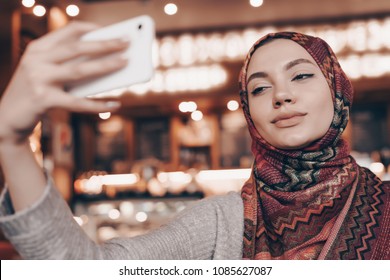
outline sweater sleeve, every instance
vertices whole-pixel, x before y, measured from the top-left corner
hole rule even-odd
[[[118,238],[110,240],[106,245],[112,246],[111,249],[105,250],[106,258],[112,258],[143,259],[147,258],[158,259],[195,259],[199,260],[208,259],[242,259],[242,246],[244,225],[243,218],[243,207],[241,198],[238,193],[232,192],[226,195],[216,196],[204,199],[190,206],[179,214],[176,218],[166,225],[145,235],[138,236],[133,238]]]
[[[32,206],[14,214],[8,191],[3,191],[0,200],[0,225],[5,235],[12,243],[24,259],[211,259],[215,258],[224,259],[241,257],[242,223],[242,213],[237,213],[241,206],[239,197],[236,193],[220,197],[205,199],[199,202],[180,213],[176,219],[164,226],[147,234],[131,238],[116,238],[101,244],[97,244],[90,239],[76,222],[70,209],[54,186],[50,179],[42,197]],[[239,205],[234,207],[233,203]]]
[[[48,183],[43,194],[40,199],[31,206],[21,211],[14,212],[7,187],[3,192],[0,198],[0,225],[5,235],[24,259],[97,259],[101,258],[101,254],[96,244],[86,235],[81,227],[76,222],[70,209],[65,201],[55,187],[50,177]]]

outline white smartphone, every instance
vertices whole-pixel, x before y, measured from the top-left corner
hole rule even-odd
[[[104,76],[84,81],[79,83],[66,86],[66,90],[71,94],[75,96],[82,97],[90,96],[106,92],[112,90],[129,86],[135,84],[149,81],[152,77],[154,72],[152,57],[152,47],[155,36],[155,28],[153,19],[150,16],[144,15],[98,29],[81,36],[81,40],[90,41],[106,40],[111,39],[127,37],[130,41],[129,47],[123,54],[128,57],[129,62],[127,66],[117,71]]]

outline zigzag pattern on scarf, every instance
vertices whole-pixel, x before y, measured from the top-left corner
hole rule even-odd
[[[285,217],[278,215],[278,219],[275,219],[272,223],[274,230],[277,235],[282,235],[284,229],[288,229],[295,230],[298,222],[300,222],[308,224],[311,215],[320,215],[324,212],[326,207],[331,209],[334,205],[335,201],[341,199],[340,188],[342,188],[344,182],[349,181],[350,178],[348,174],[348,170],[344,169],[343,170],[342,174],[337,175],[336,182],[327,185],[326,192],[321,192],[317,197],[313,197],[312,201],[307,205],[300,205],[294,209],[288,209],[290,210]],[[316,190],[310,190],[314,192]]]
[[[263,220],[264,222],[258,225],[256,234],[256,238],[260,238],[262,234],[267,235],[264,237],[268,242],[268,246],[273,246],[274,241],[283,243],[283,251],[289,250],[294,247],[300,244],[316,237],[322,231],[324,224],[323,220],[327,221],[336,217],[347,199],[349,190],[344,190],[345,183],[350,180],[350,175],[346,167],[342,172],[336,176],[334,182],[328,184],[326,189],[322,189],[318,194],[315,190],[311,190],[306,195],[302,192],[295,192],[286,200],[281,201],[290,204],[299,198],[303,201],[308,199],[304,196],[313,196],[309,204],[301,204],[297,201],[297,206],[279,210],[272,213],[265,213],[268,218]]]
[[[335,157],[341,153],[338,151],[339,147],[330,147],[321,151],[299,154],[295,157],[283,157],[280,153],[266,152],[257,155],[256,160],[260,164],[255,164],[254,171],[256,178],[262,178],[268,188],[281,191],[297,191],[306,189],[318,183],[321,179],[330,176],[334,176],[340,166],[344,166],[354,161],[350,158],[346,157],[339,160]],[[272,178],[279,178],[274,184]],[[333,164],[328,163],[333,159]]]
[[[329,255],[328,258],[346,259],[370,259],[370,253],[374,242],[377,237],[377,230],[382,218],[385,194],[381,187],[383,186],[381,181],[371,172],[362,168],[361,170],[363,178],[359,181],[359,187],[357,191],[355,199],[351,207],[348,217],[345,221],[340,234],[339,242],[334,245],[335,250],[332,255]]]

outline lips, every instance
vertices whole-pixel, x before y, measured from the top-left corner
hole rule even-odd
[[[276,126],[281,128],[294,126],[294,125],[298,124],[307,113],[295,112],[290,112],[286,113],[283,113],[279,114],[276,118],[271,121],[271,123],[275,124]]]

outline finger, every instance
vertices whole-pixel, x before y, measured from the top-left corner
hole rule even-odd
[[[57,94],[51,94],[47,99],[48,108],[60,108],[65,109],[72,112],[87,113],[91,113],[110,112],[115,111],[120,108],[121,104],[117,101],[101,101],[94,99],[87,98],[83,98],[72,96],[64,92]]]
[[[78,41],[67,45],[62,46],[56,49],[56,51],[48,53],[45,58],[47,60],[56,63],[62,63],[67,61],[73,59],[83,56],[90,56],[88,57],[96,56],[100,56],[105,55],[116,52],[123,51],[129,46],[129,41],[125,38],[121,39],[116,39],[100,41],[94,41],[82,42]]]
[[[80,62],[68,64],[64,64],[56,68],[57,69],[50,74],[50,78],[53,82],[68,83],[72,83],[97,77],[105,75],[119,70],[126,66],[128,62],[127,58],[122,55],[117,54],[112,56],[107,56],[102,58]]]
[[[34,41],[30,44],[30,48],[37,48],[43,50],[47,50],[51,49],[56,46],[70,42],[70,41],[78,39],[81,36],[86,33],[94,30],[98,28],[99,26],[93,23],[90,23],[78,21],[74,21],[64,27],[57,30],[51,32],[45,35]]]

